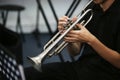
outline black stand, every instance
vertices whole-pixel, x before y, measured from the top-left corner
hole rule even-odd
[[[21,15],[21,10],[22,12],[25,8],[23,6],[13,5],[2,5],[1,4],[0,9],[2,12],[3,26],[6,26],[8,15],[9,12],[12,11],[17,11],[18,12],[17,21],[16,27],[16,31],[19,32],[18,29],[19,27],[20,31],[20,32],[22,36],[24,41],[25,41],[25,37],[24,36],[22,27],[21,22],[21,17],[20,19]]]

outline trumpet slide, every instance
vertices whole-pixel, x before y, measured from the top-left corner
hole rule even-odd
[[[47,56],[51,56],[59,54],[69,43],[65,42],[63,39],[69,31],[73,29],[77,23],[79,23],[83,25],[84,26],[85,26],[89,23],[92,18],[93,14],[92,9],[88,9],[84,11],[84,14],[83,12],[80,16],[80,13],[77,17],[77,20],[74,22],[70,20],[67,21],[69,21],[68,24],[65,25],[66,30],[65,31],[62,35],[60,30],[54,37],[53,35],[53,38],[49,41],[48,42],[44,47],[44,48],[43,52],[38,55],[39,56],[32,57],[28,57],[28,60],[32,63],[33,67],[39,71],[42,71],[41,66],[43,62]],[[86,20],[82,19],[89,13],[90,13],[90,17]],[[88,6],[92,1],[92,0],[86,5]],[[59,47],[58,44],[58,43],[60,43]]]

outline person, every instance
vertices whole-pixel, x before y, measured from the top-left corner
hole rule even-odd
[[[93,0],[93,1],[95,4],[92,9],[93,9],[93,17],[91,21],[85,26],[83,26],[80,24],[79,23],[75,25],[81,30],[72,30],[65,36],[64,40],[69,43],[67,47],[71,55],[75,56],[79,54],[80,54],[81,49],[83,49],[82,54],[79,59],[73,62],[57,63],[50,63],[42,66],[43,72],[39,72],[35,71],[36,70],[30,72],[28,68],[26,71],[26,78],[29,78],[29,80],[33,80],[31,79],[33,78],[30,79],[30,75],[36,80],[120,80],[120,8],[120,0]],[[66,24],[69,18],[66,16],[64,16],[60,18],[58,22],[58,30],[60,31],[62,30],[64,34],[64,29],[63,25]],[[35,73],[35,76],[31,75],[31,73]],[[76,17],[75,17],[71,20],[76,20]]]

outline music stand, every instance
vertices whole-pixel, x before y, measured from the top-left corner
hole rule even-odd
[[[22,65],[18,64],[18,62],[16,60],[15,56],[4,47],[0,44],[0,75],[1,77],[0,78],[2,78],[2,80],[25,80],[24,72],[23,69]]]

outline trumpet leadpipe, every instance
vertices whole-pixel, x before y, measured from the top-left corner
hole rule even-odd
[[[58,36],[59,36],[62,31],[59,31],[56,35],[52,36],[54,37],[48,41],[46,45],[45,44],[43,49],[45,50],[49,45],[53,43]]]
[[[57,51],[57,54],[61,52],[68,44],[67,42],[63,41],[62,46],[61,44]]]
[[[56,48],[53,52],[48,55],[50,57],[54,55],[56,55],[60,53],[63,49],[64,48],[66,47],[68,43],[67,44],[64,40],[60,45],[56,47]]]

